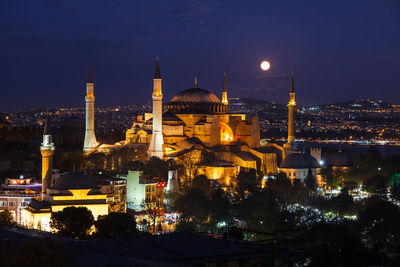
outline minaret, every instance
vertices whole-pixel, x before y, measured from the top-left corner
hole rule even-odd
[[[46,119],[43,136],[43,142],[40,148],[41,153],[42,157],[42,200],[45,200],[47,195],[46,194],[47,189],[51,186],[52,177],[53,161],[53,157],[55,149],[54,143],[52,143],[52,136],[50,133],[48,126],[48,119]]]
[[[152,136],[149,147],[148,152],[149,158],[154,156],[163,159],[163,148],[162,123],[162,100],[163,96],[162,91],[162,81],[159,64],[157,56],[156,65],[153,82],[153,92],[152,96],[153,100],[153,113]]]
[[[97,141],[96,140],[94,129],[94,99],[95,101],[94,92],[94,85],[92,71],[91,67],[91,63],[89,63],[88,72],[88,80],[86,84],[86,94],[85,98],[86,104],[86,124],[85,133],[84,146],[83,148],[84,152],[89,152],[95,149],[98,145]]]
[[[290,99],[288,105],[288,137],[287,144],[285,144],[285,148],[291,149],[295,148],[294,144],[295,138],[295,114],[296,106],[295,97],[294,84],[293,73],[291,73],[290,92]]]
[[[222,98],[221,102],[226,105],[228,105],[227,91],[226,82],[226,74],[224,71],[223,87]]]

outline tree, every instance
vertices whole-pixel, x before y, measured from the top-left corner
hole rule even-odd
[[[343,188],[341,192],[338,196],[333,198],[328,201],[329,202],[332,204],[334,210],[342,214],[348,212],[351,207],[352,207],[353,203],[353,197],[349,195],[348,190],[347,188]]]
[[[335,178],[334,175],[332,168],[332,167],[329,166],[325,168],[322,168],[321,173],[321,175],[325,183],[330,187],[331,191],[331,195],[332,195],[332,191],[334,183],[335,183],[334,178]]]
[[[191,185],[191,182],[194,177],[197,173],[198,168],[198,164],[200,163],[202,158],[201,155],[201,151],[196,149],[194,149],[190,151],[181,156],[177,158],[178,165],[181,165],[183,169],[184,175],[186,178],[188,184]]]
[[[305,179],[305,181],[304,181],[308,191],[311,192],[315,190],[316,186],[316,180],[312,172],[311,168],[309,168],[308,173]]]
[[[391,196],[392,198],[397,200],[398,202],[400,199],[400,185],[399,183],[395,183],[391,188]]]
[[[360,213],[358,221],[362,231],[362,236],[366,246],[370,249],[382,255],[385,255],[393,259],[400,260],[400,230],[398,226],[400,225],[400,208],[394,204],[387,201],[376,201],[368,206],[364,211]]]
[[[385,198],[387,197],[387,193],[388,181],[387,177],[380,175],[376,175],[372,177],[371,177],[367,180],[366,181],[364,185],[366,190],[367,191],[373,194],[375,194],[383,198]]]
[[[0,225],[11,226],[15,226],[16,224],[16,223],[13,219],[13,217],[10,211],[9,210],[5,210],[1,212],[0,213]]]
[[[252,193],[235,205],[235,217],[240,220],[245,221],[249,230],[262,231],[267,232],[271,232],[275,231],[278,226],[279,228],[281,224],[279,216],[280,207],[275,194],[271,189],[261,190],[252,192]]]
[[[211,183],[207,176],[203,175],[198,175],[200,176],[196,176],[192,181],[192,188],[196,188],[205,193],[205,195],[209,195],[211,191]]]
[[[52,212],[50,224],[51,228],[56,229],[59,234],[72,237],[84,238],[88,235],[90,230],[94,223],[94,218],[91,211],[84,207],[67,207],[60,211],[56,212]]]
[[[236,184],[237,192],[242,196],[249,193],[250,192],[257,190],[258,186],[260,185],[260,181],[256,171],[257,170],[251,169],[248,171],[240,171],[237,177],[236,178]]]
[[[145,173],[148,174],[152,177],[158,177],[162,178],[163,177],[167,177],[168,168],[168,164],[162,160],[157,157],[151,157],[148,161],[145,166]]]
[[[308,266],[325,266],[329,267],[344,266],[363,266],[367,264],[361,256],[363,252],[363,247],[360,241],[360,233],[355,225],[348,224],[344,225],[320,223],[308,231],[303,232],[298,238],[298,242],[301,244],[306,244],[306,249],[310,251],[311,261]]]
[[[112,212],[107,215],[99,216],[97,221],[94,223],[97,230],[96,235],[100,237],[112,237],[127,236],[132,235],[137,233],[135,217],[134,215],[126,213],[120,213]]]
[[[115,212],[120,213],[125,213],[126,211],[126,202],[122,201],[114,201],[109,203],[109,210],[108,208],[109,213]]]

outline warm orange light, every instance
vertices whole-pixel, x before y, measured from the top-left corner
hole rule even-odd
[[[270,69],[270,63],[267,61],[262,61],[260,65],[260,66],[262,70],[266,71]]]

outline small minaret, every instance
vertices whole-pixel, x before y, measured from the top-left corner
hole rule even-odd
[[[85,153],[93,151],[98,145],[95,135],[94,128],[94,102],[95,98],[94,93],[94,85],[92,71],[91,67],[91,63],[89,63],[88,72],[88,80],[86,84],[86,94],[85,98],[86,104],[86,121],[84,145],[83,149]]]
[[[290,92],[290,99],[288,105],[288,137],[287,144],[285,144],[285,148],[290,149],[294,149],[295,147],[294,140],[295,142],[295,114],[296,106],[295,97],[294,84],[293,73],[291,73]]]
[[[224,72],[223,86],[222,99],[221,101],[223,103],[221,104],[228,105],[227,91],[226,80],[226,73]]]
[[[47,188],[51,187],[52,180],[53,158],[54,153],[55,149],[54,143],[52,141],[52,136],[50,133],[48,123],[48,119],[46,119],[43,136],[43,142],[40,148],[41,153],[42,157],[42,200],[45,200],[47,195],[46,194]]]
[[[149,158],[154,156],[163,159],[163,147],[164,141],[163,143],[162,128],[162,100],[163,96],[162,91],[162,81],[159,64],[157,56],[156,65],[153,82],[153,92],[152,96],[153,100],[153,114],[152,135],[148,151]]]

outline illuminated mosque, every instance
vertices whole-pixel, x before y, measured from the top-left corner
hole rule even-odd
[[[216,180],[222,184],[229,184],[231,177],[238,174],[240,170],[256,169],[265,174],[275,174],[279,171],[285,172],[289,178],[296,178],[303,180],[309,168],[315,176],[319,167],[317,162],[320,158],[320,151],[311,151],[313,156],[297,151],[295,143],[295,112],[296,108],[293,73],[291,77],[288,108],[288,141],[283,147],[273,143],[264,143],[260,146],[260,127],[258,117],[245,114],[229,114],[228,109],[228,93],[226,75],[224,75],[221,93],[221,101],[213,92],[200,88],[196,76],[192,88],[181,91],[163,106],[162,78],[159,63],[157,58],[153,81],[153,112],[138,116],[131,128],[126,131],[126,139],[113,145],[102,144],[98,146],[93,129],[94,122],[93,107],[91,101],[94,97],[92,84],[87,87],[86,104],[86,130],[84,152],[90,153],[95,151],[107,153],[122,146],[133,144],[149,144],[148,153],[149,157],[155,156],[161,159],[178,159],[188,157],[188,153],[195,151],[207,151],[213,155],[213,160],[209,162],[197,162],[198,167],[197,173],[206,175],[209,179]],[[89,69],[89,82],[93,83],[91,71]],[[86,140],[94,140],[87,144]]]

